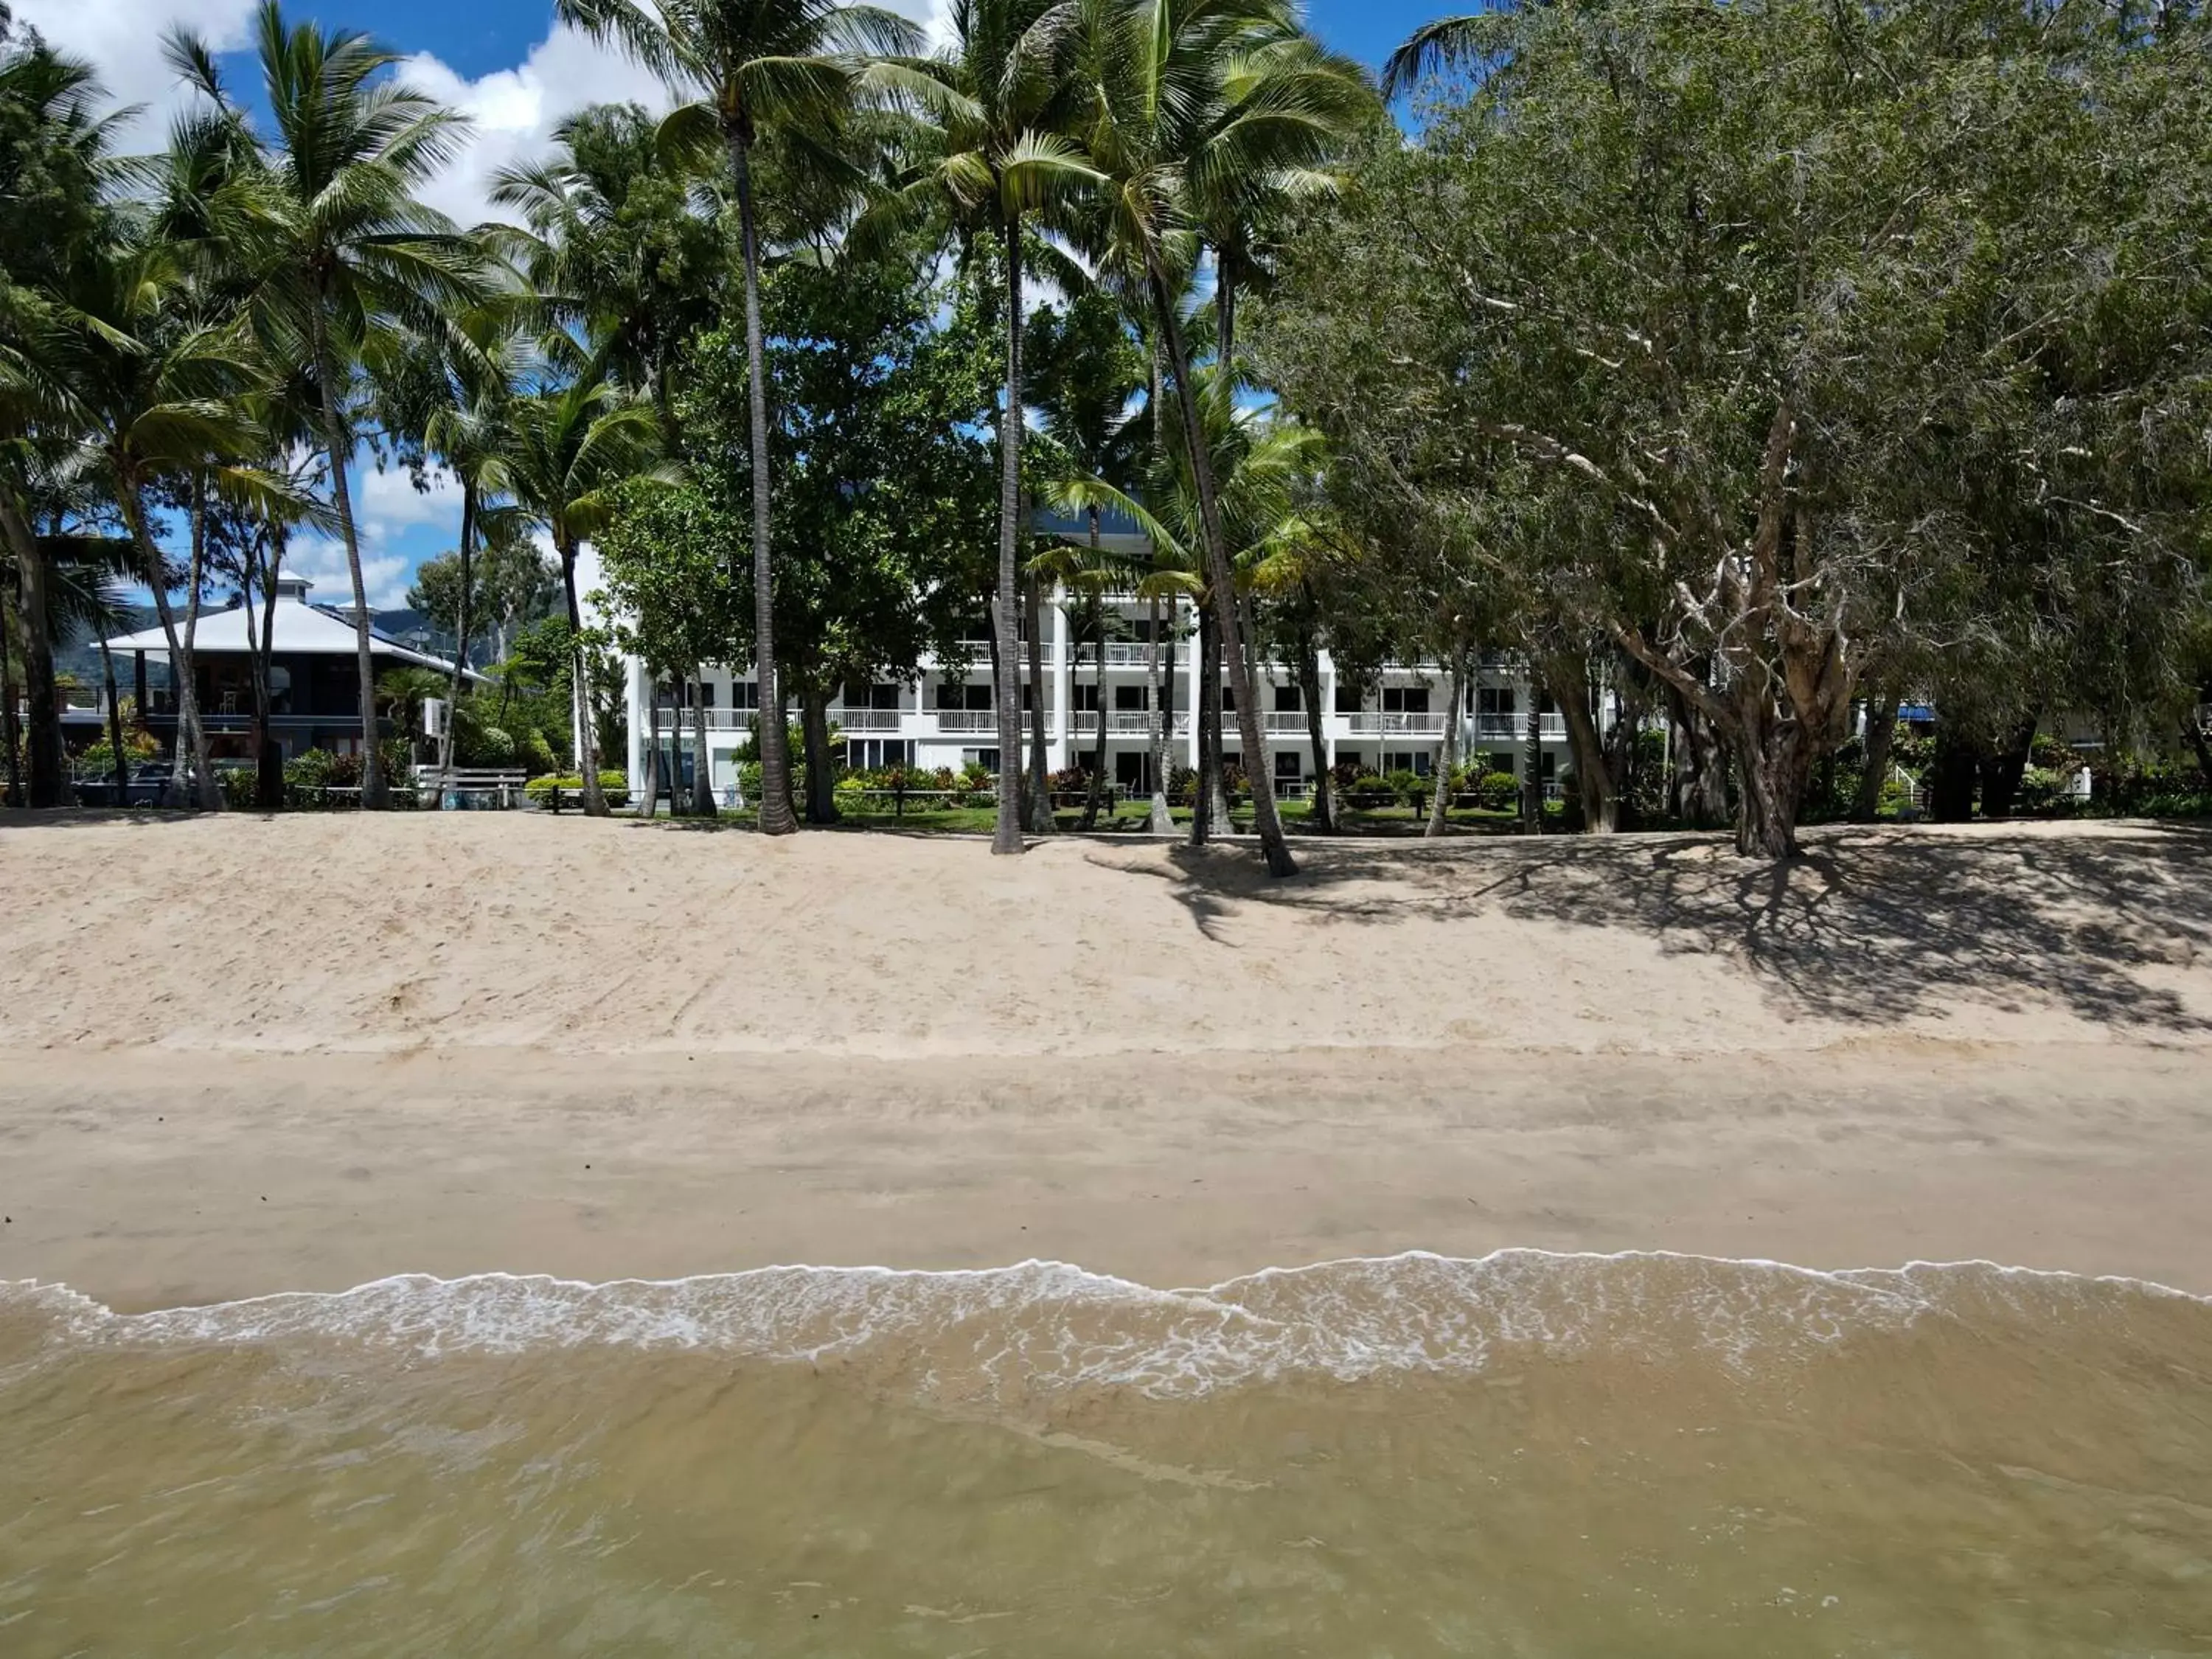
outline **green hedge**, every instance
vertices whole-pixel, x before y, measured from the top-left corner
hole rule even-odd
[[[561,790],[564,805],[581,803],[583,781],[580,773],[542,775],[530,779],[525,787],[527,798],[536,804],[547,804],[556,787]],[[620,806],[629,805],[629,795],[625,775],[617,770],[604,769],[599,774],[600,787],[611,805]]]

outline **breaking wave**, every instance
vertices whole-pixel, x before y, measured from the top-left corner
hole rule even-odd
[[[692,1350],[818,1366],[860,1364],[905,1378],[924,1396],[1021,1396],[1106,1387],[1165,1400],[1306,1376],[1347,1382],[1400,1373],[1474,1374],[1510,1358],[1572,1358],[1596,1352],[1654,1359],[1698,1357],[1738,1370],[1807,1360],[1854,1334],[1900,1332],[1931,1321],[2030,1329],[2051,1321],[2111,1322],[2118,1336],[2133,1321],[2212,1309],[2212,1301],[2140,1280],[2092,1278],[1969,1262],[1826,1272],[1777,1263],[1656,1253],[1561,1254],[1516,1248],[1472,1260],[1417,1253],[1265,1270],[1203,1288],[1161,1290],[1052,1261],[969,1272],[789,1266],[667,1280],[592,1283],[497,1273],[451,1279],[398,1275],[336,1293],[289,1292],[204,1306],[120,1315],[64,1286],[0,1281],[0,1320],[40,1351],[92,1346],[346,1344],[423,1358],[595,1347]]]

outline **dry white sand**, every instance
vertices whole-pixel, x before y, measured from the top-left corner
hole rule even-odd
[[[814,833],[777,842],[738,832],[514,813],[384,817],[0,818],[0,1276],[60,1279],[125,1305],[346,1284],[399,1270],[666,1275],[799,1260],[954,1267],[1053,1255],[1158,1282],[1212,1278],[1269,1263],[1413,1248],[1675,1248],[1838,1265],[1969,1255],[2211,1287],[2212,836],[2144,824],[1824,832],[1787,872],[1741,861],[1711,838],[1306,843],[1301,877],[1271,884],[1242,848],[1196,855],[1146,842],[1064,840],[1001,860],[975,841]]]

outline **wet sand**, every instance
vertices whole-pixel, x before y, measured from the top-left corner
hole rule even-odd
[[[779,845],[748,835],[513,815],[0,823],[0,889],[10,895],[0,1020],[0,1279],[58,1279],[126,1310],[351,1284],[398,1271],[665,1277],[787,1262],[971,1267],[1048,1256],[1157,1285],[1210,1281],[1261,1267],[1404,1250],[1662,1249],[1834,1267],[1972,1258],[2212,1289],[2203,1195],[2212,1191],[2212,844],[2201,834],[2140,825],[1829,833],[1779,877],[1702,838],[1313,847],[1297,881],[1268,884],[1245,853],[1069,841],[995,861],[976,842],[813,834]]]

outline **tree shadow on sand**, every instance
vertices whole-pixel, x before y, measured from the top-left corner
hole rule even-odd
[[[2196,827],[2127,824],[2057,834],[1996,829],[1956,834],[1846,826],[1807,832],[1803,858],[1782,866],[1738,858],[1723,838],[1688,836],[1435,843],[1300,843],[1301,876],[1277,883],[1242,848],[1174,849],[1166,867],[1093,857],[1103,867],[1164,879],[1206,938],[1231,944],[1224,922],[1243,903],[1296,909],[1320,926],[1388,925],[1413,916],[1459,917],[1492,908],[1517,920],[1627,930],[1656,938],[1664,951],[1732,957],[1792,1011],[1856,1024],[1887,1024],[1940,1000],[1969,1000],[2012,1011],[2054,1003],[2086,1019],[2177,1035],[2212,1031],[2172,989],[2145,982],[2144,971],[2187,966],[2212,951],[2212,833]]]

